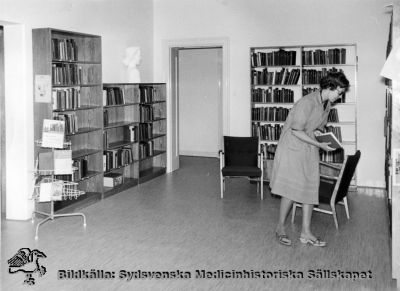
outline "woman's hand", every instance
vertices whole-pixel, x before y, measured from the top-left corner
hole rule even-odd
[[[315,136],[319,136],[323,133],[319,130],[315,130],[314,133]]]
[[[321,142],[323,143],[319,143],[319,147],[325,151],[327,151],[327,152],[335,150],[335,149],[329,146],[330,142]]]

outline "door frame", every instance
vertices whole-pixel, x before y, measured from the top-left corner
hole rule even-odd
[[[4,63],[4,28],[2,24],[0,24],[0,180],[0,204],[1,214],[5,213],[6,198],[6,194],[5,189],[6,191],[5,166],[5,137],[6,139],[5,132],[5,88],[4,90],[5,85],[4,72],[5,72]]]
[[[222,97],[221,104],[222,118],[219,130],[222,141],[222,135],[228,135],[230,131],[229,124],[229,66],[229,38],[201,38],[199,39],[176,39],[163,41],[163,62],[167,84],[167,114],[168,118],[167,125],[167,172],[171,172],[179,168],[179,134],[178,129],[179,125],[178,116],[179,112],[178,107],[177,79],[176,69],[175,71],[174,68],[177,64],[173,57],[173,53],[178,51],[178,49],[203,48],[209,48],[222,47],[222,85],[221,83]]]

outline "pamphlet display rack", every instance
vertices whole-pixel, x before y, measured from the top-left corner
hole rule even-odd
[[[52,220],[59,217],[82,216],[83,220],[83,226],[86,227],[86,216],[82,213],[70,213],[54,214],[54,202],[57,201],[71,199],[76,199],[80,196],[85,194],[83,190],[78,190],[78,183],[71,181],[66,181],[58,179],[56,177],[54,169],[39,169],[39,158],[37,158],[34,172],[35,180],[35,184],[32,198],[36,201],[32,216],[32,223],[34,223],[35,214],[39,214],[46,217],[37,224],[35,234],[35,240],[37,240],[39,227],[47,221]],[[37,209],[37,203],[50,203],[50,212],[42,211]],[[49,199],[44,199],[40,195],[44,193],[42,188],[45,185],[49,186]],[[71,147],[71,142],[64,142],[63,148],[67,149]],[[40,140],[36,141],[36,146],[42,147],[42,141]],[[73,172],[76,168],[71,166]],[[56,149],[51,148],[52,152]]]

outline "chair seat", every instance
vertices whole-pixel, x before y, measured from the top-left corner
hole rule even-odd
[[[260,168],[256,167],[244,166],[227,166],[223,168],[222,169],[222,175],[224,176],[228,176],[247,177],[260,177],[262,172]]]

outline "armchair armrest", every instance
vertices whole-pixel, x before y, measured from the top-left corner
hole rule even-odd
[[[223,150],[219,150],[218,155],[219,155],[220,165],[220,170],[222,170],[224,168],[225,164],[224,156],[224,152]]]

